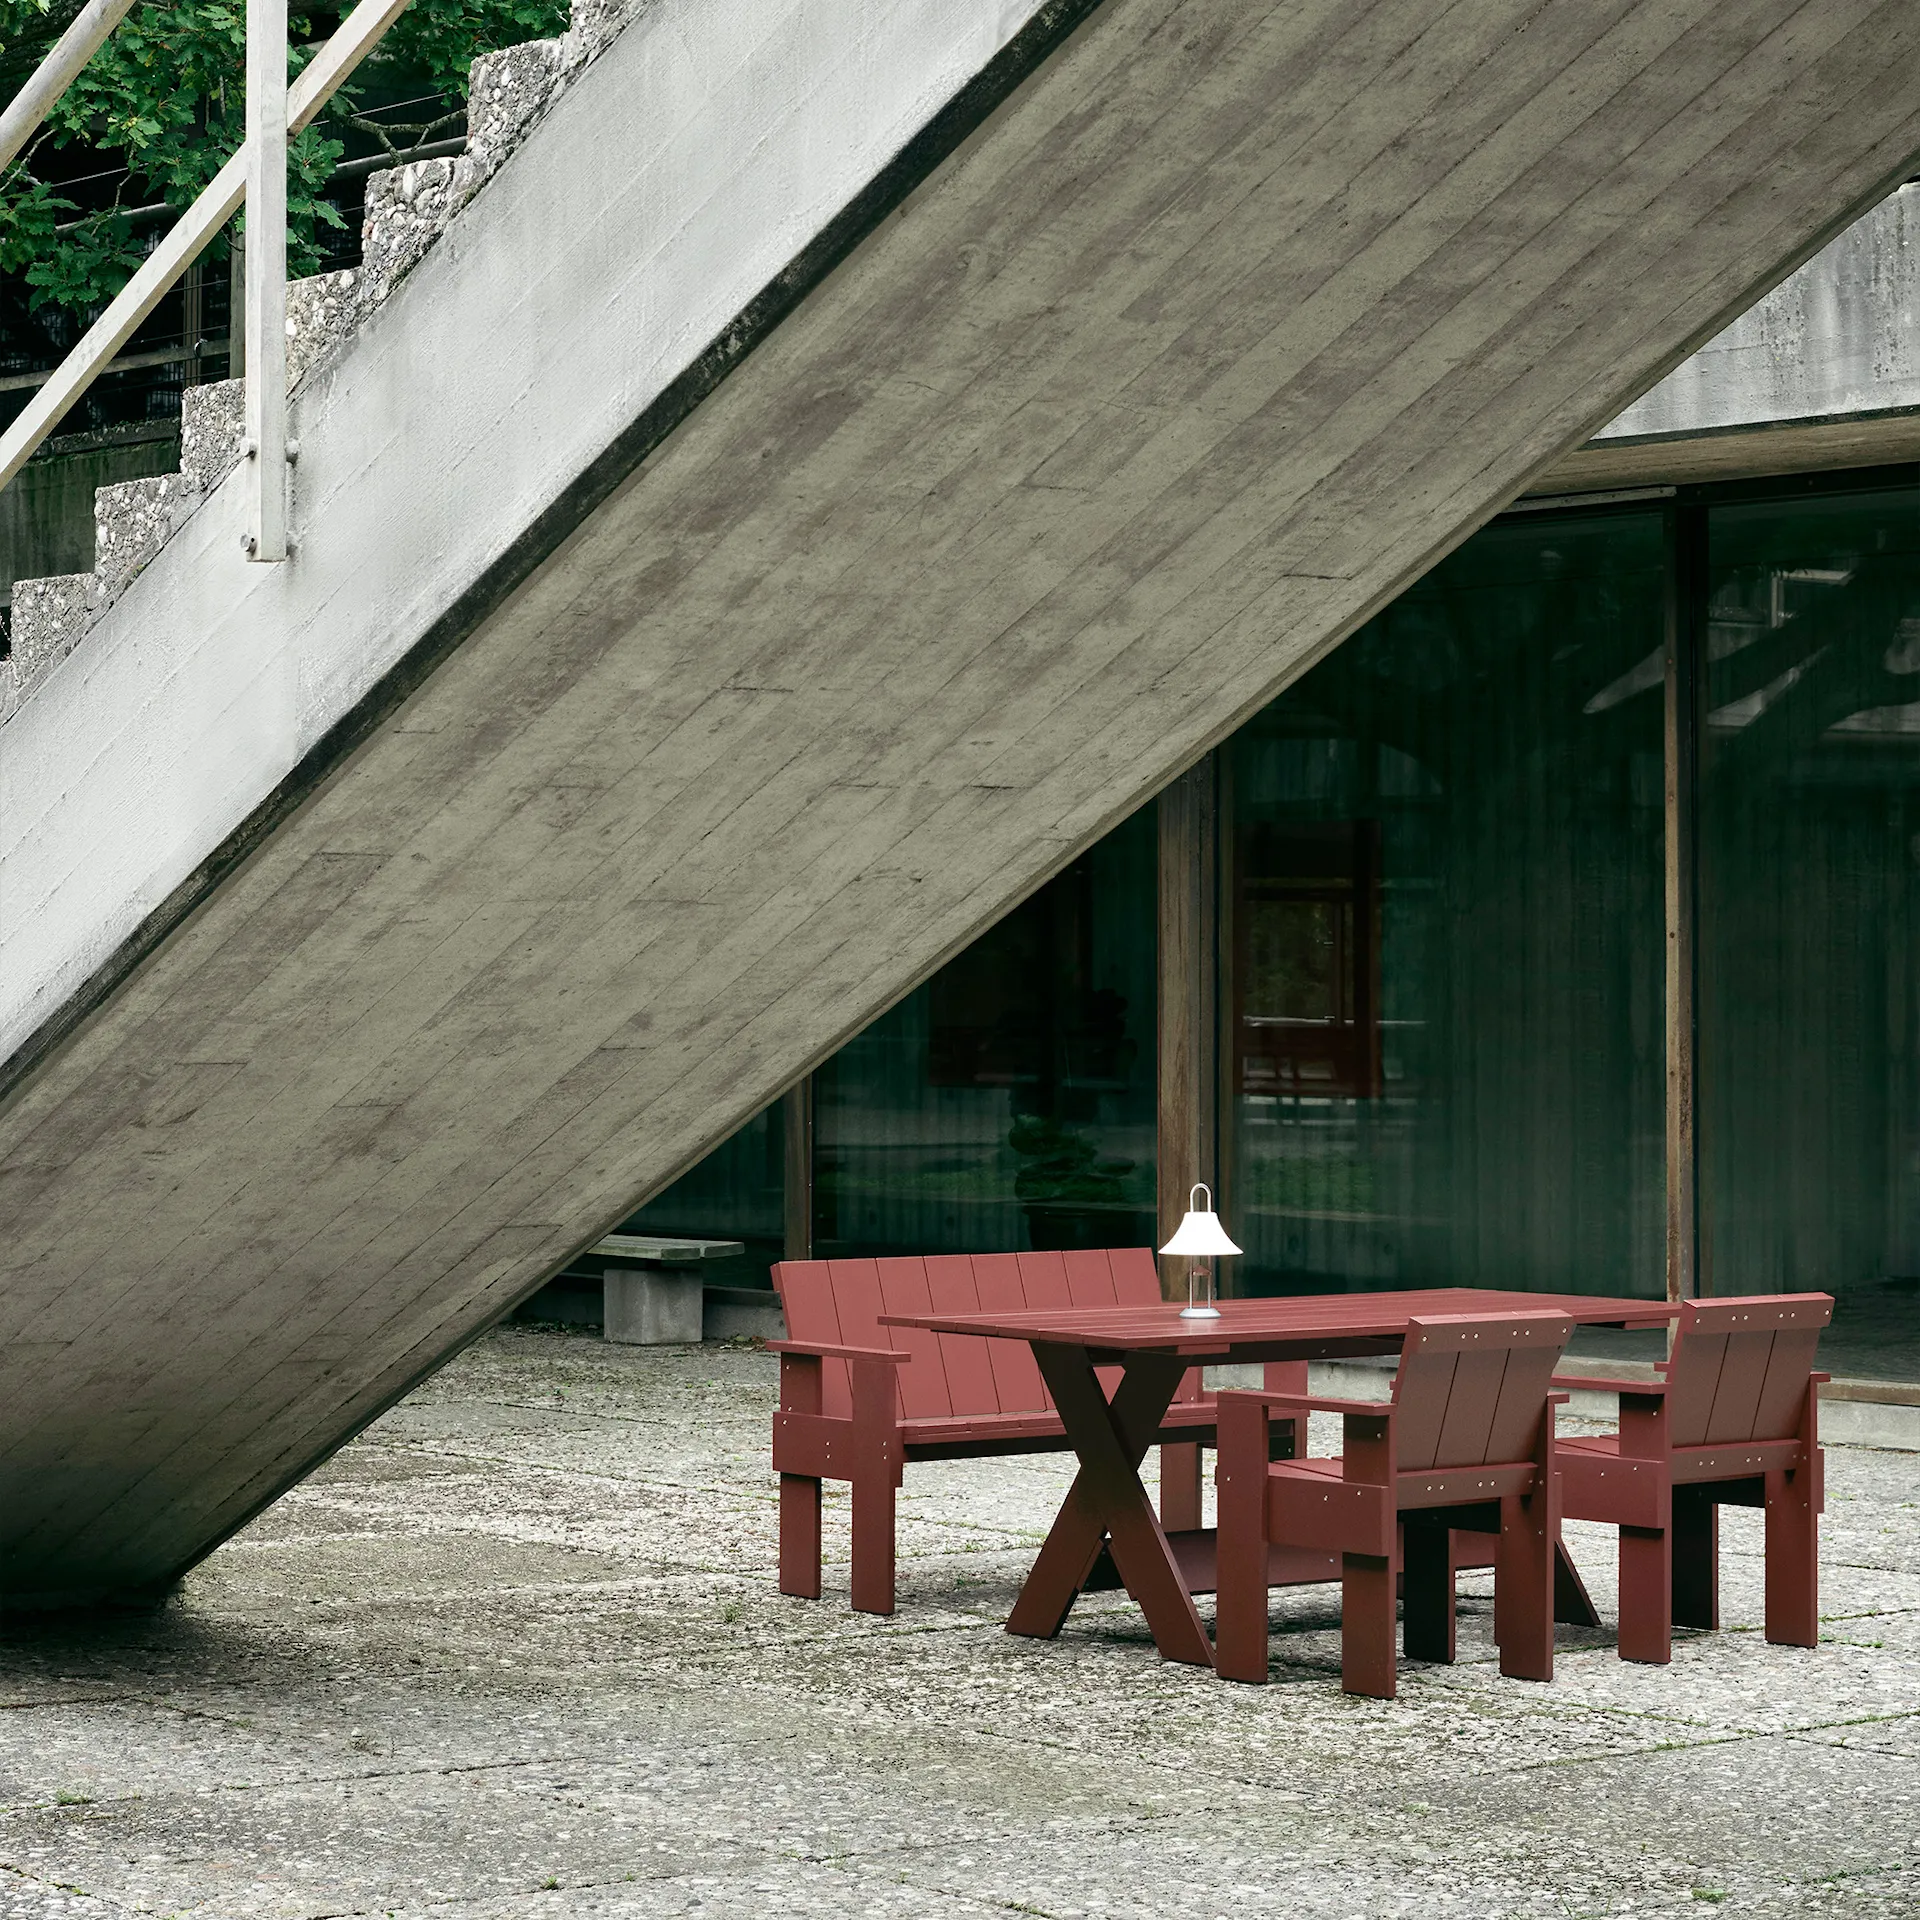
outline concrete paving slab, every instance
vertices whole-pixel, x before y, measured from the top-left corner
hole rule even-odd
[[[1272,1685],[1245,1689],[1160,1660],[1125,1594],[1089,1596],[1053,1643],[1010,1638],[1001,1623],[1068,1479],[1064,1461],[952,1462],[908,1473],[900,1611],[885,1621],[846,1610],[843,1556],[817,1604],[776,1593],[766,1447],[775,1373],[762,1353],[612,1349],[589,1339],[517,1330],[488,1339],[193,1573],[169,1604],[150,1612],[9,1619],[0,1640],[1,1920],[115,1920],[137,1911],[270,1920],[365,1912],[458,1920],[669,1915],[1297,1914],[1323,1917],[1749,1913],[1866,1916],[1912,1911],[1920,1750],[1920,1574],[1911,1571],[1912,1490],[1879,1455],[1836,1449],[1829,1478],[1876,1563],[1828,1557],[1822,1646],[1769,1649],[1758,1635],[1759,1565],[1735,1515],[1726,1535],[1727,1633],[1682,1636],[1669,1669],[1621,1664],[1609,1631],[1562,1631],[1552,1686],[1498,1675],[1486,1575],[1463,1578],[1457,1665],[1403,1664],[1397,1701],[1356,1700],[1338,1691],[1338,1592],[1330,1586],[1275,1593]],[[1611,1618],[1611,1536],[1575,1529],[1576,1553]]]

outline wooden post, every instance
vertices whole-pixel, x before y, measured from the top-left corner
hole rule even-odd
[[[810,1074],[791,1087],[782,1100],[784,1248],[783,1257],[790,1261],[812,1259],[813,1233],[813,1082]]]
[[[1666,1197],[1665,1280],[1668,1300],[1678,1301],[1701,1292],[1696,1079],[1697,999],[1697,768],[1701,629],[1704,623],[1706,522],[1704,509],[1674,504],[1666,508],[1666,608],[1664,662],[1664,871],[1666,1088]]]
[[[252,561],[277,562],[287,559],[286,314],[287,29],[286,0],[248,0],[246,28],[246,227],[245,282],[246,438],[253,479],[247,550]]]
[[[1170,1238],[1185,1212],[1191,1183],[1204,1180],[1218,1192],[1216,1058],[1217,1024],[1217,803],[1214,756],[1210,756],[1163,791],[1159,799],[1157,1177],[1158,1245]],[[1186,1274],[1161,1267],[1164,1296],[1185,1299]]]

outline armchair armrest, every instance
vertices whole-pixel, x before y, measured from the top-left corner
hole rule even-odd
[[[830,1358],[851,1361],[880,1361],[904,1365],[912,1356],[890,1349],[875,1349],[826,1343],[785,1340],[766,1342],[766,1350],[784,1357],[815,1358]]]
[[[1319,1412],[1333,1414],[1385,1417],[1393,1411],[1393,1403],[1389,1401],[1360,1400],[1278,1393],[1249,1389],[1222,1389],[1216,1395],[1216,1402],[1229,1400],[1263,1404],[1284,1412]]]
[[[1662,1396],[1667,1390],[1667,1382],[1624,1379],[1595,1375],[1556,1375],[1549,1382],[1555,1390],[1607,1392],[1647,1396]]]

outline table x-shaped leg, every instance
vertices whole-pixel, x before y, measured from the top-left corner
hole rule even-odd
[[[1137,1473],[1191,1362],[1169,1353],[1129,1354],[1121,1381],[1109,1403],[1086,1348],[1034,1342],[1033,1353],[1081,1466],[1009,1619],[1007,1631],[1041,1638],[1057,1635],[1106,1541],[1127,1590],[1141,1607],[1163,1658],[1211,1668],[1213,1651],[1161,1525]]]

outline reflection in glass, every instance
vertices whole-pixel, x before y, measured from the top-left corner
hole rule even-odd
[[[1844,1369],[1920,1377],[1920,983],[1916,978],[1916,932],[1920,932],[1920,497],[1907,490],[1716,508],[1708,515],[1710,596],[1700,790],[1702,1193],[1708,1280],[1717,1294],[1826,1289],[1839,1301],[1831,1344],[1846,1354]]]
[[[747,1244],[745,1259],[714,1264],[704,1270],[711,1284],[722,1286],[771,1285],[770,1266],[783,1257],[784,1134],[778,1101],[753,1118],[621,1226],[623,1233],[739,1240]]]
[[[1233,742],[1232,1061],[1236,1144],[1227,1215],[1248,1253],[1238,1278],[1249,1292],[1462,1284],[1656,1294],[1663,1286],[1662,778],[1662,531],[1657,513],[1517,517],[1479,535],[1277,700]]]
[[[815,1078],[815,1252],[823,1256],[1142,1245],[1152,1237],[1154,1194],[1154,917],[1156,844],[1151,806],[1114,832],[838,1053]]]

